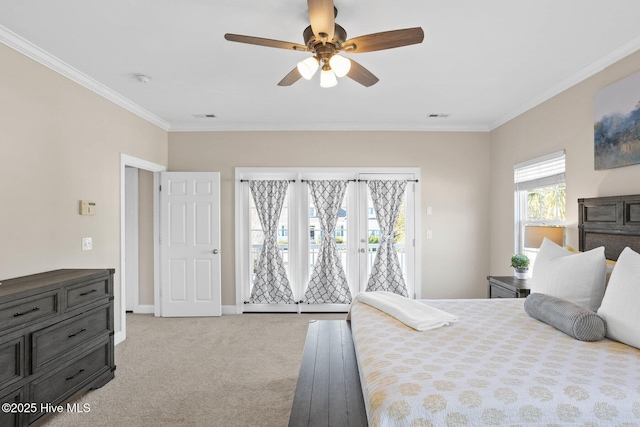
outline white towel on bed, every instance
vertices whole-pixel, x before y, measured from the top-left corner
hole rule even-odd
[[[440,327],[445,326],[452,322],[457,322],[458,317],[443,311],[422,303],[391,292],[383,291],[374,291],[372,292],[361,292],[355,296],[351,304],[352,306],[358,302],[365,303],[395,318],[410,327],[419,331],[431,330]],[[350,320],[351,309],[347,315],[347,320]]]

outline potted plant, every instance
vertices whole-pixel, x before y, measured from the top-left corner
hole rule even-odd
[[[511,258],[511,265],[515,270],[516,278],[521,279],[526,279],[528,276],[528,269],[530,262],[529,258],[523,254],[514,254]]]

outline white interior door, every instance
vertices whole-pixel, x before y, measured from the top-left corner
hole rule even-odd
[[[219,200],[220,174],[212,172],[162,172],[161,177],[160,206],[160,248],[161,254],[160,317],[221,316],[220,265],[220,204]]]

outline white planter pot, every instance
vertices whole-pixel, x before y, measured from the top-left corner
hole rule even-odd
[[[515,275],[517,279],[527,279],[528,277],[528,269],[515,269]]]

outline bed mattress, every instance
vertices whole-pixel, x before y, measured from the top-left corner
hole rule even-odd
[[[373,426],[429,426],[564,425],[609,426],[613,425],[640,426],[640,350],[608,339],[596,342],[579,341],[527,315],[523,307],[524,299],[489,299],[485,300],[423,300],[424,303],[458,316],[459,322],[433,330],[417,332],[384,313],[363,303],[354,304],[351,310],[352,330],[369,424]]]

